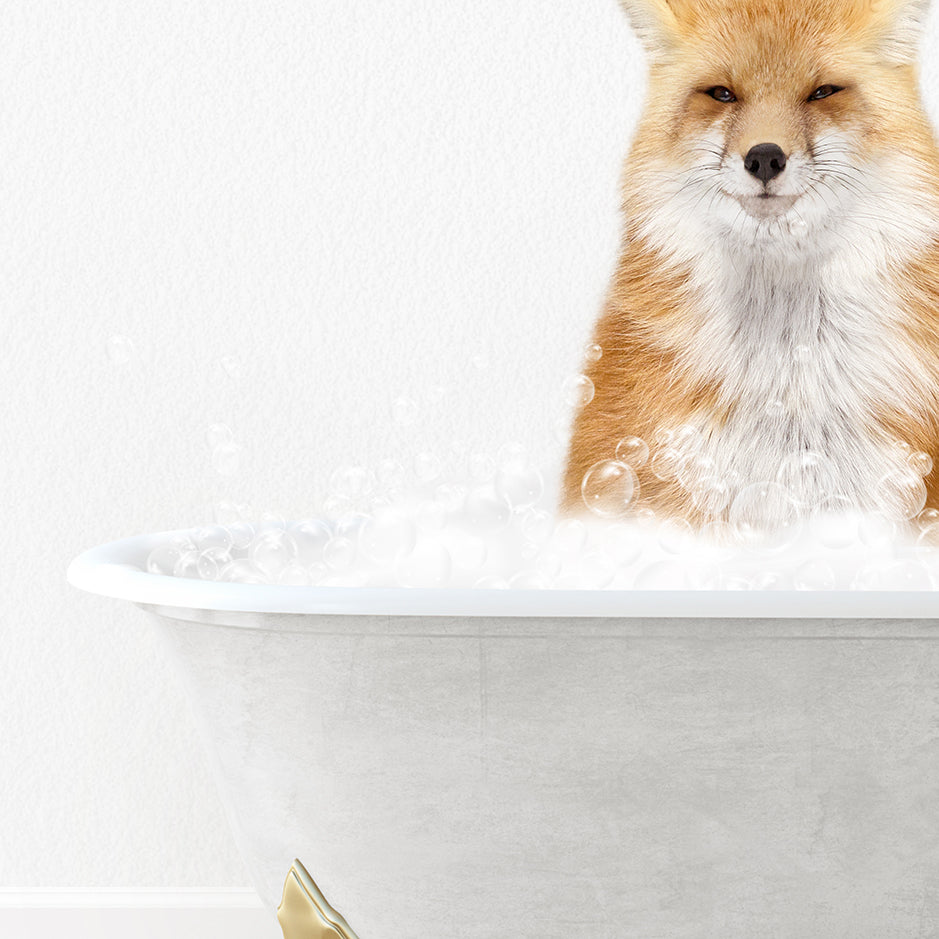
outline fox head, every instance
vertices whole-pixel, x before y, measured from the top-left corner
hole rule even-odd
[[[697,238],[763,243],[765,251],[810,242],[816,246],[845,237],[845,221],[864,221],[863,230],[911,225],[923,191],[936,192],[937,160],[933,135],[919,100],[915,61],[927,0],[621,0],[649,58],[648,101],[627,167],[625,182],[627,215],[654,240],[669,240],[673,255],[684,250],[675,232],[685,235],[685,251]]]

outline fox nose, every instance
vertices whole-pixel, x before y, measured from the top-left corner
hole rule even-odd
[[[787,161],[785,153],[776,143],[762,143],[754,146],[749,150],[744,159],[744,164],[747,171],[765,184],[782,173],[786,166]]]

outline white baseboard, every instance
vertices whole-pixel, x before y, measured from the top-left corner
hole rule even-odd
[[[250,891],[159,891],[155,890],[69,891],[28,890],[15,892],[0,892],[0,935],[6,939],[125,939],[283,939],[275,914],[263,907],[257,895]]]

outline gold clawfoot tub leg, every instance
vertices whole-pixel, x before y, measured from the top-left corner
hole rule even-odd
[[[278,917],[285,939],[359,939],[343,918],[332,908],[300,861],[295,860],[286,878],[282,900],[277,911]]]

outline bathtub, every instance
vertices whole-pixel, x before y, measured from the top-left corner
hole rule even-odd
[[[75,587],[138,604],[157,624],[185,679],[236,839],[261,898],[273,909],[287,897],[291,869],[324,914],[318,932],[298,926],[286,936],[412,939],[681,939],[685,937],[906,939],[939,936],[939,600],[934,593],[620,592],[379,590],[222,584],[152,575],[140,570],[160,535],[126,539],[86,552],[68,570]]]

